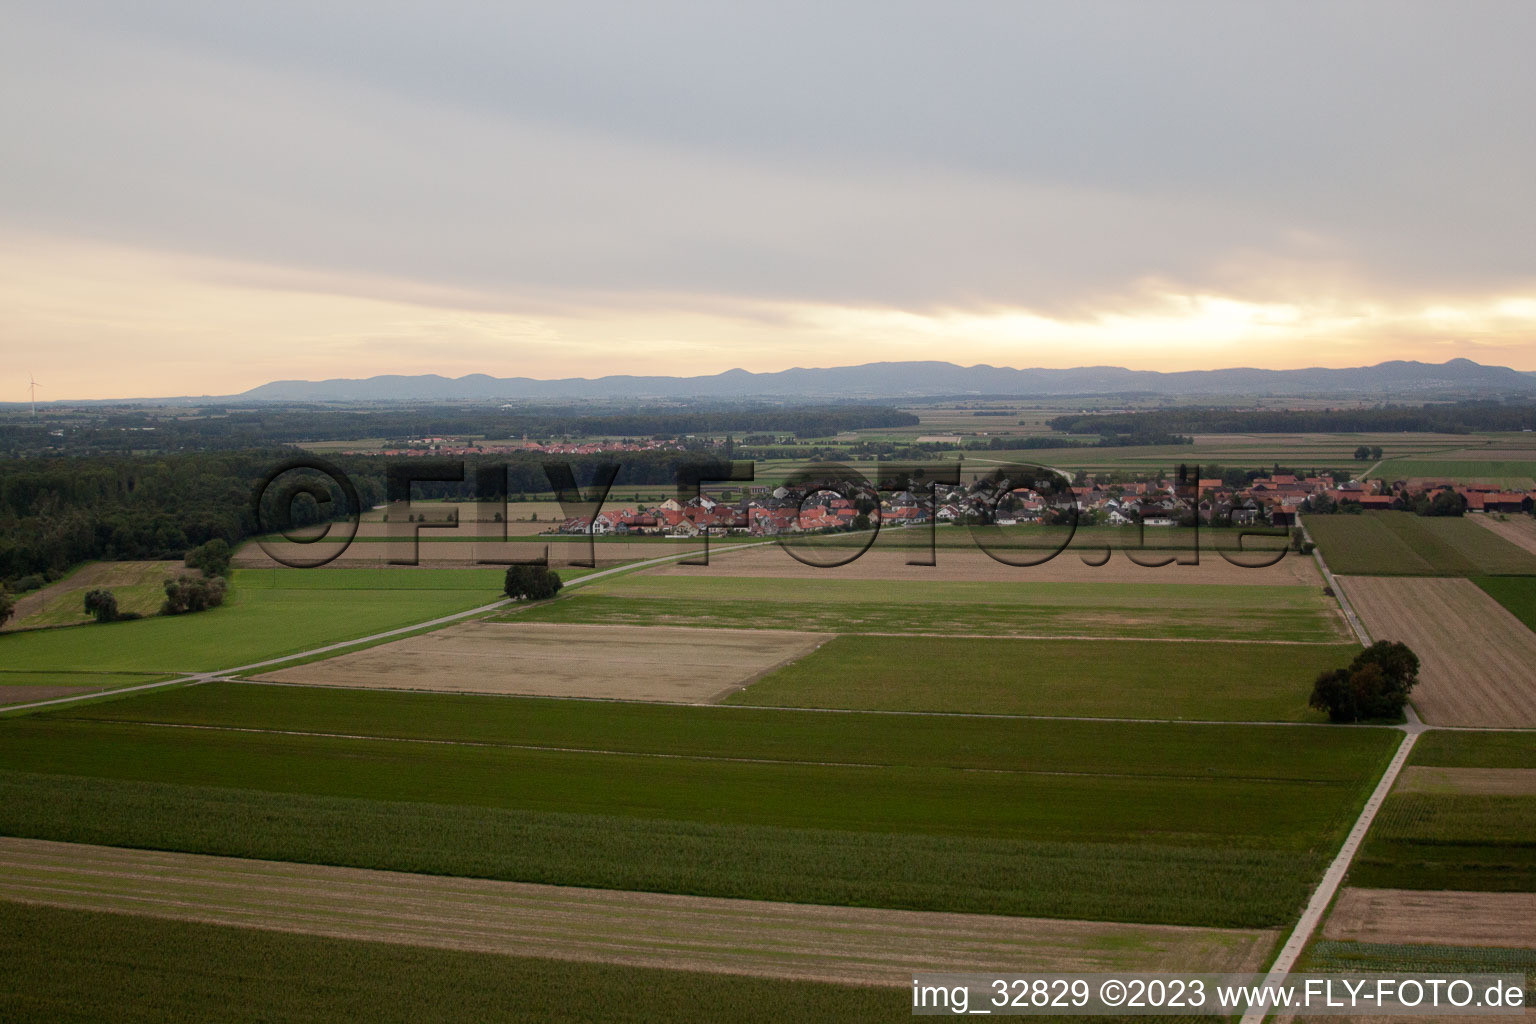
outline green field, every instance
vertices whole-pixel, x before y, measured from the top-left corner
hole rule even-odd
[[[565,622],[802,630],[847,633],[1020,635],[1275,640],[1333,643],[1345,638],[1336,610],[1318,587],[1118,583],[949,581],[906,585],[868,580],[702,577],[632,575],[602,581],[545,605],[517,613],[520,621]]]
[[[1372,512],[1355,515],[1306,516],[1304,522],[1332,571],[1339,575],[1463,576],[1536,574],[1536,556],[1506,541],[1477,524],[1460,517],[1420,517],[1408,512]]]
[[[366,1018],[376,1024],[458,1024],[465,1021],[671,1022],[896,1020],[910,1018],[910,995],[903,991],[443,950],[0,902],[0,1020],[48,1022],[284,1021],[325,1023]]]
[[[1487,593],[1534,631],[1536,631],[1536,577],[1477,577],[1473,581]]]
[[[1438,974],[1523,974],[1527,976],[1526,1005],[1536,996],[1530,984],[1536,976],[1536,950],[1506,947],[1483,947],[1326,941],[1317,941],[1312,944],[1303,957],[1300,969],[1306,971],[1364,974],[1385,973]]]
[[[1524,490],[1536,484],[1536,460],[1475,459],[1455,458],[1458,453],[1449,453],[1445,459],[1404,459],[1386,460],[1370,474],[1371,478],[1392,481],[1418,478],[1450,480],[1460,483],[1486,483]]]
[[[1536,797],[1457,794],[1451,795],[1406,793],[1390,796],[1351,869],[1350,883],[1359,887],[1536,892]]]
[[[1293,912],[1350,821],[1393,744],[1388,731],[1164,725],[826,713],[386,694],[230,685],[197,687],[0,724],[0,832],[41,838],[556,883],[831,903],[1237,926],[1278,924]],[[309,735],[341,722],[351,735],[455,735],[482,745]],[[219,726],[192,729],[127,722],[136,713],[152,721]],[[236,731],[254,720],[290,733]]]
[[[1536,769],[1536,732],[1526,731],[1495,732],[1434,730],[1422,735],[1412,751],[1410,764],[1427,766],[1508,769]]]
[[[501,597],[502,573],[496,570],[239,570],[233,575],[230,595],[223,606],[202,613],[60,629],[0,634],[0,658],[8,672],[142,672],[172,674],[229,668],[399,627],[487,604]]]
[[[86,563],[42,591],[43,606],[19,619],[13,619],[6,624],[11,630],[91,623],[95,618],[84,610],[84,595],[91,589],[102,588],[111,590],[121,614],[134,613],[144,616],[157,614],[165,599],[164,580],[176,572],[176,563]]]
[[[1327,716],[1306,707],[1316,675],[1348,664],[1359,650],[1357,645],[1301,645],[840,636],[803,659],[774,672],[728,699],[731,704],[876,710],[1251,721],[1325,721]]]
[[[1388,797],[1351,870],[1350,884],[1369,887],[1498,891],[1536,891],[1536,797],[1526,796],[1394,792]],[[1484,768],[1536,768],[1536,734],[1431,731],[1417,743],[1410,763],[1430,766]]]

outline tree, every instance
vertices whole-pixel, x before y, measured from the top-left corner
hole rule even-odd
[[[7,622],[14,612],[15,602],[7,589],[0,586],[0,624]]]
[[[560,575],[541,565],[515,565],[508,568],[505,576],[504,591],[508,597],[513,599],[540,600],[554,597],[563,586]]]
[[[1317,677],[1309,703],[1311,707],[1328,712],[1331,722],[1342,723],[1369,720],[1399,718],[1418,677],[1419,658],[1405,644],[1389,641],[1378,641],[1355,658],[1349,667],[1322,673]]]
[[[227,577],[230,565],[231,553],[228,543],[221,538],[214,538],[189,552],[183,561],[187,567],[201,570],[205,577]]]
[[[1354,460],[1364,461],[1369,459],[1371,455],[1371,450],[1368,446],[1360,445],[1354,451]]]
[[[205,577],[184,576],[177,578],[168,578],[164,585],[166,598],[161,610],[162,614],[173,615],[201,611],[221,605],[224,599],[226,588],[224,580],[218,577]]]
[[[84,609],[86,613],[94,615],[98,623],[112,622],[118,618],[118,607],[115,595],[108,589],[96,589],[87,592],[84,596]]]
[[[1462,516],[1465,510],[1465,501],[1458,493],[1446,490],[1438,493],[1431,500],[1422,496],[1415,502],[1415,511],[1418,515],[1431,517]]]
[[[1377,461],[1381,460],[1383,456],[1383,448],[1380,446],[1372,446],[1370,454],[1370,458]]]

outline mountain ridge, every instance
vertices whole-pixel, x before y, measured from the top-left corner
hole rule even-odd
[[[1275,370],[1252,367],[1164,372],[1101,365],[1066,369],[996,367],[985,363],[967,367],[940,361],[876,362],[850,366],[787,369],[759,374],[736,367],[719,373],[689,377],[622,375],[541,380],[527,377],[498,378],[481,372],[453,378],[435,374],[273,381],[229,398],[253,401],[440,401],[514,399],[775,398],[911,398],[974,394],[1025,397],[1135,393],[1165,394],[1170,396],[1225,395],[1389,394],[1471,390],[1536,395],[1536,374],[1456,358],[1440,364],[1395,360],[1364,367]]]

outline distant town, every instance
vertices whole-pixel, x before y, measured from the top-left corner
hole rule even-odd
[[[1507,491],[1495,486],[1420,478],[1389,482],[1279,473],[1246,478],[1240,484],[1234,477],[1200,478],[1193,486],[1162,478],[1130,482],[1096,482],[1091,474],[1080,475],[1080,482],[1051,494],[994,480],[950,487],[940,485],[882,495],[878,501],[851,481],[828,481],[826,489],[814,491],[756,485],[715,497],[703,494],[682,502],[674,497],[648,507],[627,507],[566,519],[550,531],[561,534],[695,536],[705,531],[770,536],[786,533],[869,529],[877,519],[881,527],[937,523],[1012,526],[1067,523],[1075,506],[1079,525],[1170,527],[1201,525],[1220,527],[1257,525],[1294,526],[1299,513],[1336,514],[1405,510],[1424,515],[1530,512],[1536,503],[1536,491]]]

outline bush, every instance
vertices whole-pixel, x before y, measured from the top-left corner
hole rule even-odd
[[[184,576],[179,578],[172,578],[165,581],[166,600],[161,608],[162,614],[172,615],[201,611],[221,605],[224,599],[226,587],[222,577],[198,577]]]
[[[29,592],[40,588],[47,582],[41,575],[31,574],[20,577],[10,584],[10,590],[17,594]]]
[[[201,570],[205,577],[223,577],[228,575],[231,553],[229,546],[222,538],[215,538],[189,552],[184,559],[187,567]]]
[[[1317,678],[1309,703],[1311,707],[1328,712],[1331,722],[1342,723],[1380,719],[1395,720],[1400,718],[1409,694],[1417,681],[1420,660],[1405,644],[1388,641],[1378,641],[1355,658],[1349,667],[1322,673]]]
[[[118,607],[115,595],[108,589],[96,589],[87,592],[84,596],[84,609],[87,614],[92,614],[98,623],[105,623],[115,621],[119,618]]]
[[[14,612],[14,600],[10,594],[4,587],[0,587],[0,624],[2,624],[10,618]]]
[[[504,591],[508,597],[515,599],[540,600],[554,597],[563,586],[559,573],[550,571],[546,566],[515,565],[508,568],[505,579]]]

